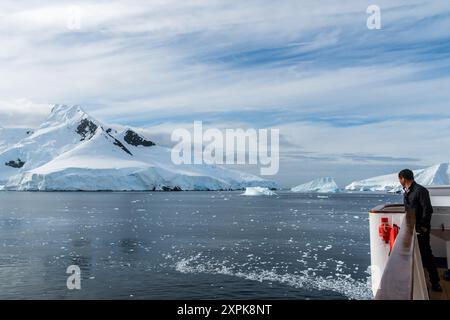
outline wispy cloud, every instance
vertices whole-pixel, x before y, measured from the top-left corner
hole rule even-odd
[[[50,106],[47,104],[37,104],[25,99],[18,99],[14,100],[4,101],[0,100],[0,127],[10,127],[10,126],[18,128],[22,127],[25,128],[32,128],[36,127],[41,124],[42,119],[44,119],[48,114],[50,110]]]
[[[450,1],[422,0],[377,1],[382,10],[382,30],[369,31],[366,27],[366,9],[373,1],[352,0],[343,2],[282,0],[278,1],[169,0],[135,1],[17,1],[3,0],[0,5],[0,100],[7,101],[0,104],[0,126],[35,125],[47,109],[43,106],[50,103],[83,104],[86,109],[105,122],[162,129],[163,124],[184,125],[195,119],[218,124],[239,122],[259,127],[277,126],[285,130],[286,142],[294,136],[298,140],[285,145],[286,152],[312,151],[320,158],[331,154],[349,155],[346,160],[366,162],[419,160],[424,164],[447,159],[442,143],[450,143],[440,135],[448,131],[450,91]],[[80,30],[68,30],[67,21],[72,5],[80,6]],[[13,102],[24,97],[37,107],[22,107]]]

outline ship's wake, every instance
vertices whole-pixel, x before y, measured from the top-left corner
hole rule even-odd
[[[262,282],[274,282],[293,287],[310,290],[331,291],[353,300],[369,300],[373,298],[370,286],[370,276],[367,281],[361,280],[357,280],[348,275],[339,275],[326,277],[317,275],[306,270],[301,271],[297,274],[285,273],[280,273],[273,269],[268,270],[255,266],[251,268],[247,265],[239,265],[235,263],[231,263],[228,260],[220,261],[209,258],[205,259],[202,253],[185,258],[177,258],[172,266],[177,271],[182,273],[197,274],[202,274],[223,275],[237,277],[247,280]],[[170,256],[168,258],[174,258]]]

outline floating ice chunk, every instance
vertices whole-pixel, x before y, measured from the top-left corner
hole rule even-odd
[[[253,265],[251,269],[246,265],[241,265],[225,260],[221,261],[207,257],[201,257],[199,253],[197,255],[185,257],[174,257],[174,264],[172,267],[178,272],[185,274],[207,274],[232,276],[248,280],[260,282],[266,282],[269,284],[276,283],[290,286],[294,288],[303,288],[309,290],[316,290],[331,291],[339,293],[350,299],[366,300],[373,298],[368,279],[364,280],[353,279],[350,274],[344,274],[341,270],[337,270],[334,275],[326,277],[315,274],[317,269],[308,267],[299,274],[280,271],[275,268],[269,269],[265,269]],[[299,262],[304,262],[304,260],[296,260]]]
[[[268,188],[264,187],[247,187],[245,191],[242,195],[249,196],[272,196],[277,194]]]

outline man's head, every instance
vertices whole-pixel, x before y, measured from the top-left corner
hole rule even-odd
[[[410,187],[413,181],[414,183],[414,172],[409,169],[405,169],[401,171],[398,173],[400,184],[405,188]]]

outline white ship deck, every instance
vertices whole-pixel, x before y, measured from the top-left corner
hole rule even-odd
[[[429,291],[429,296],[430,300],[450,300],[450,281],[445,281],[444,278],[444,273],[448,270],[444,268],[440,268],[438,269],[441,281],[440,283],[443,290],[443,292],[442,293],[434,292],[430,290]],[[431,231],[431,232],[434,237],[441,239],[444,241],[450,241],[450,230],[446,230],[442,231],[442,230],[435,229]],[[427,284],[428,288],[431,288],[431,283],[427,280]],[[426,279],[429,279],[426,270],[425,269]]]
[[[450,281],[445,281],[444,278],[444,272],[447,270],[443,268],[439,268],[439,273],[441,280],[440,284],[441,284],[443,291],[442,293],[435,292],[431,290],[431,285],[429,281],[427,280],[427,283],[429,298],[431,300],[450,300]],[[426,271],[425,270],[426,278],[427,279],[428,279],[428,276]]]

